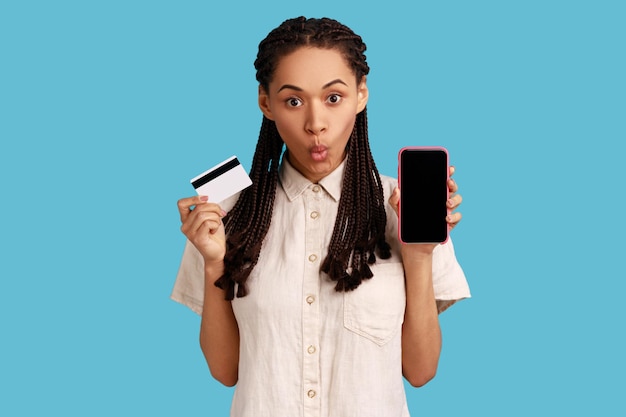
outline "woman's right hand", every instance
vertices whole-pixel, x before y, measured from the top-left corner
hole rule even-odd
[[[182,224],[181,231],[198,250],[204,258],[205,263],[223,261],[226,251],[226,246],[225,231],[222,219],[226,214],[218,204],[208,202],[208,196],[193,196],[195,197],[184,198],[178,201],[178,207]]]

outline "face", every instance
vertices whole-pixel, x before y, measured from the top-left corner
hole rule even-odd
[[[276,123],[277,128],[288,150],[288,161],[310,181],[317,182],[335,169],[344,159],[346,146],[353,129],[357,114],[364,109],[368,98],[368,92],[364,77],[359,82],[341,54],[337,50],[303,47],[282,58],[279,62],[267,92],[261,87],[259,91],[259,105],[265,116]]]

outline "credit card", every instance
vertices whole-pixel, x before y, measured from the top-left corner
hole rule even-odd
[[[221,202],[251,185],[253,183],[235,155],[195,177],[190,180],[198,195],[204,195],[208,196],[210,202]]]

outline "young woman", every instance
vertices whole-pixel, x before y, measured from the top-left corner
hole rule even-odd
[[[454,302],[470,296],[466,279],[456,260],[451,240],[441,245],[402,245],[397,238],[397,213],[399,193],[394,179],[379,175],[369,149],[366,109],[368,100],[366,48],[360,37],[339,22],[329,19],[306,19],[302,17],[285,21],[261,42],[255,64],[259,85],[258,102],[264,117],[251,169],[252,187],[219,204],[209,202],[210,196],[185,197],[178,202],[183,232],[188,239],[172,297],[202,315],[200,342],[212,375],[227,386],[236,385],[231,412],[235,417],[352,416],[409,416],[402,377],[415,386],[421,386],[435,376],[442,344],[438,314]],[[462,202],[455,183],[451,179],[449,207],[453,210]],[[460,213],[452,213],[447,220],[453,228],[461,218]]]

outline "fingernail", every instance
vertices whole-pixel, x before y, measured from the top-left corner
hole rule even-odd
[[[224,217],[227,215],[227,212],[223,210],[221,210],[221,216]]]
[[[204,202],[208,201],[208,196],[202,195],[204,196],[200,196],[200,200]]]
[[[453,203],[454,204],[452,199],[448,199],[450,200],[447,200],[447,203],[448,207],[453,207]]]

